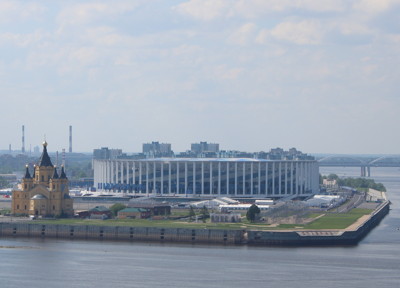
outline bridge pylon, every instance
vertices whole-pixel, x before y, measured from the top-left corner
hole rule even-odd
[[[361,177],[370,177],[371,175],[370,166],[361,166]]]

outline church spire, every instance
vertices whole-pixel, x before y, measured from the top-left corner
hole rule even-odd
[[[56,166],[54,166],[54,172],[52,178],[54,179],[58,179],[59,177],[59,175],[58,175]]]
[[[27,179],[31,179],[31,176],[29,171],[29,167],[30,166],[26,165],[26,170],[24,178]]]
[[[67,179],[64,169],[64,166],[62,166],[61,170],[60,179]]]
[[[48,154],[47,149],[47,141],[43,142],[43,151],[41,157],[40,157],[38,166],[41,167],[53,167],[53,165]]]

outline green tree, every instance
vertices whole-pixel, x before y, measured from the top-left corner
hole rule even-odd
[[[109,208],[115,218],[117,216],[119,211],[125,209],[126,207],[126,205],[120,203],[116,203],[114,204]]]
[[[246,214],[246,217],[250,222],[254,222],[255,221],[257,216],[260,212],[260,211],[259,207],[255,204],[251,205]]]
[[[4,188],[8,186],[9,184],[7,180],[5,178],[1,177],[0,178],[0,188]]]
[[[340,177],[336,174],[331,173],[331,175],[330,173],[327,177],[328,180],[338,180],[339,178]]]
[[[196,215],[194,210],[193,206],[190,206],[189,215],[190,222],[191,221],[193,221],[193,219],[195,216]]]
[[[201,216],[202,214],[202,220],[204,224],[206,221],[209,217],[209,212],[206,206],[204,205],[200,212]]]

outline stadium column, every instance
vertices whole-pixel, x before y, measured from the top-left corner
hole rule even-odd
[[[293,161],[291,161],[290,168],[290,194],[293,195],[294,195],[293,182],[294,171],[293,170],[294,168]]]
[[[124,182],[124,173],[123,164],[123,160],[120,160],[120,183],[123,184]]]
[[[204,162],[201,162],[201,195],[204,195]]]
[[[115,183],[118,184],[119,182],[120,181],[119,176],[119,163],[116,159],[115,161]],[[118,185],[117,186],[117,192],[118,190]]]
[[[99,172],[98,173],[99,169],[99,168],[98,164],[94,161],[92,163],[94,185],[95,187],[99,188],[100,185],[99,184],[95,185],[97,184],[95,183],[99,183],[99,179],[100,177],[98,176]]]
[[[179,194],[180,179],[179,172],[179,161],[177,161],[176,164],[176,171],[177,169],[176,178],[176,193]]]
[[[213,179],[213,170],[212,172],[213,166],[211,160],[210,162],[210,166],[209,164],[210,168],[209,166],[210,172],[210,195],[212,195]]]
[[[197,162],[193,161],[193,186],[192,184],[193,188],[192,188],[193,190],[193,195],[196,194],[196,163]]]
[[[287,178],[288,172],[288,168],[287,161],[285,161],[285,173],[284,177],[285,181],[285,193],[287,196],[288,188],[288,176]]]
[[[149,163],[150,162],[146,161],[146,166],[145,170],[146,176],[146,194],[148,197],[149,193],[148,187],[149,181]]]
[[[124,168],[123,170],[124,165],[123,160],[121,160],[119,161],[120,167],[120,183],[124,183]]]
[[[168,177],[169,175],[168,183],[169,187],[168,190],[168,194],[171,194],[171,181],[172,183],[171,171],[172,169],[171,168],[172,162],[171,161],[168,163],[169,167],[169,171],[168,175],[169,173]]]
[[[308,184],[308,190],[312,189],[311,188],[311,181],[312,179],[311,174],[312,176],[311,169],[311,162],[308,162],[307,164],[307,168]]]
[[[261,162],[258,162],[258,192],[257,190],[258,194],[261,194]]]
[[[132,177],[133,191],[135,194],[136,190],[136,176],[135,172],[136,168],[135,161],[133,161],[132,166]]]
[[[226,194],[230,195],[228,194],[230,194],[229,185],[229,176],[230,178],[229,174],[230,170],[229,172],[229,161],[227,161],[226,164]]]
[[[279,162],[278,169],[279,169],[278,174],[278,181],[279,181],[278,185],[279,193],[277,194],[282,194],[282,184],[281,186],[282,182],[282,162]]]
[[[312,164],[310,161],[308,167],[309,165],[309,190],[312,190],[313,180],[312,174],[313,176],[312,169]]]
[[[188,180],[188,164],[186,160],[185,162],[185,191],[184,191],[187,197]]]
[[[319,173],[318,162],[314,162],[314,170],[315,168],[314,173],[315,181],[316,183],[315,182],[315,187],[313,192],[316,193],[319,189]]]
[[[120,180],[121,182],[120,175],[120,161],[118,160],[115,161],[116,173],[116,182],[117,184],[121,183]],[[118,189],[119,191],[119,188]]]
[[[238,181],[238,162],[235,161],[235,195],[237,195]]]
[[[253,195],[254,195],[253,188],[254,190],[253,181],[253,168],[254,170],[253,166],[254,162],[251,162],[250,165],[250,174],[251,172],[250,179],[251,183],[250,184],[250,194]]]
[[[243,172],[242,177],[243,185],[242,184],[243,188],[242,186],[243,192],[242,190],[242,195],[245,195],[245,176],[246,166],[246,162],[243,162],[242,172]]]
[[[107,174],[107,162],[108,161],[104,160],[102,165],[103,165],[103,170],[102,168],[103,172],[102,182],[101,187],[103,191],[104,189],[104,183],[107,183],[107,178],[106,180]]]
[[[299,189],[298,194],[301,195],[302,193],[302,164],[301,160],[298,164],[298,183]]]
[[[301,162],[301,194],[304,194],[304,185],[305,187],[304,182],[304,167],[305,163],[303,162]]]
[[[107,160],[105,160],[105,183],[109,183],[109,161]],[[103,189],[104,191],[104,187],[103,185]]]
[[[265,164],[265,195],[268,195],[268,189],[269,172],[268,174],[269,166],[267,161]]]
[[[93,161],[94,178],[94,184],[98,189],[100,189],[101,177],[102,172],[101,168],[102,168],[97,161]],[[98,183],[97,186],[95,184]]]
[[[163,195],[164,181],[164,171],[163,162],[161,162],[160,166],[161,164],[160,170],[161,168],[161,195]]]
[[[275,162],[276,161],[272,162],[272,195],[276,195],[275,182]]]
[[[313,175],[314,175],[313,163],[311,161],[309,164],[309,174],[310,182],[310,186],[309,190],[312,192],[314,189],[314,179]]]
[[[142,162],[138,162],[139,166],[139,191],[141,194],[142,190]]]
[[[221,162],[218,162],[218,195],[221,195]]]
[[[309,191],[309,181],[310,183],[309,179],[310,181],[309,174],[310,176],[309,169],[309,162],[306,162],[305,165],[305,173],[306,179],[305,177],[306,183],[305,188],[307,193],[308,189]]]
[[[97,188],[100,189],[101,178],[102,172],[102,167],[99,162],[95,161],[93,162],[94,176],[94,184],[97,183]],[[96,171],[97,169],[97,173]]]
[[[155,193],[157,196],[156,177],[156,161],[153,161],[153,189],[152,193]]]
[[[115,180],[114,175],[115,177],[114,168],[114,161],[111,161],[111,174],[112,180],[111,178],[111,183],[115,184]],[[114,192],[114,189],[113,190]]]
[[[126,185],[128,192],[130,189],[130,185],[129,187],[130,181],[130,174],[129,176],[130,168],[129,161],[126,161],[126,181],[127,187]]]

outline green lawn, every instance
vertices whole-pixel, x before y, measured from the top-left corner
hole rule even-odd
[[[137,219],[127,219],[97,220],[75,219],[38,220],[33,221],[32,223],[43,224],[77,225],[119,226],[146,227],[180,228],[197,229],[233,229],[274,230],[301,228],[310,229],[343,229],[354,223],[358,218],[373,211],[369,209],[353,209],[348,213],[343,213],[339,214],[333,213],[329,213],[310,223],[305,225],[291,224],[282,224],[277,227],[271,227],[263,223],[250,223],[245,219],[240,223],[212,223],[208,222],[204,223],[202,221],[196,222],[190,222],[170,220],[159,220]],[[313,216],[317,216],[320,214],[316,214]]]
[[[358,219],[364,215],[369,214],[374,210],[368,209],[362,209],[356,208],[347,213],[329,213],[304,226],[305,229],[344,229],[354,223]]]

